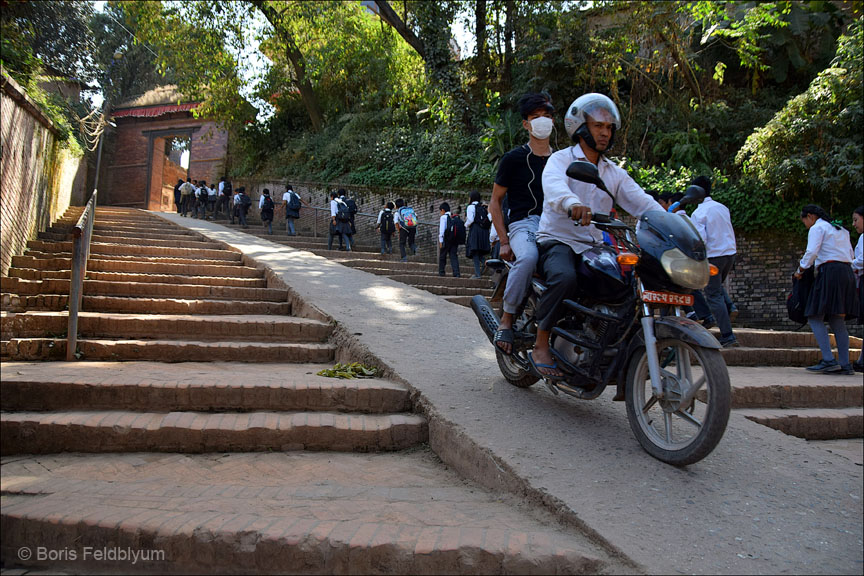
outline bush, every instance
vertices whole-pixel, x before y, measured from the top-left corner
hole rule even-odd
[[[864,39],[864,29],[860,16],[839,39],[837,53],[830,67],[820,73],[805,92],[793,98],[765,125],[749,137],[737,157],[745,173],[784,200],[801,204],[812,201],[835,213],[850,213],[860,202],[860,191],[864,185],[862,170],[864,163],[864,111],[862,107],[862,43]]]

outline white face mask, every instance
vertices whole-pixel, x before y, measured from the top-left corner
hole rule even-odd
[[[554,122],[551,118],[543,117],[542,116],[533,119],[529,122],[531,127],[530,132],[535,138],[542,140],[549,138],[553,130]]]

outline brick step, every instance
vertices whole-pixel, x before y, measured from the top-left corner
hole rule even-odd
[[[781,348],[785,349],[802,348],[818,348],[818,343],[810,330],[804,331],[781,331],[745,328],[734,328],[734,333],[741,347],[758,348]],[[850,335],[850,348],[860,349],[862,345],[862,339]],[[830,333],[830,342],[832,347],[836,347],[836,341],[834,335]],[[714,336],[719,338],[720,334],[719,329],[714,328],[711,331]]]
[[[242,254],[228,250],[216,249],[196,249],[149,246],[133,246],[121,244],[99,243],[91,243],[90,254],[98,256],[111,255],[145,257],[178,257],[188,260],[238,261],[242,259]],[[48,242],[37,240],[30,240],[27,247],[34,251],[57,255],[65,253],[71,254],[72,248],[72,242]]]
[[[349,267],[373,274],[393,277],[400,276],[419,276],[425,278],[431,278],[438,277],[437,265],[433,267],[431,266],[427,269],[420,268],[414,269],[410,269],[411,263],[404,269],[397,269],[365,264],[361,266],[356,265],[356,262],[352,262],[340,261],[340,263]]]
[[[473,279],[467,276],[456,278],[449,276],[444,277],[428,275],[413,275],[391,274],[389,276],[392,280],[422,288],[429,286],[444,286],[468,288],[491,289],[491,279],[487,278]]]
[[[818,363],[821,359],[821,352],[816,348],[753,348],[742,347],[721,350],[726,366],[788,366],[805,367]],[[861,350],[850,349],[850,361],[855,362]]]
[[[221,250],[220,245],[214,242],[191,238],[187,238],[183,240],[167,239],[141,238],[134,238],[109,235],[100,235],[94,234],[91,241],[95,243],[110,244],[119,244],[137,246],[155,246],[181,248],[213,250]]]
[[[92,256],[88,261],[88,271],[144,273],[157,274],[173,274],[230,277],[243,278],[263,278],[263,272],[255,268],[243,265],[238,261],[213,261],[209,263],[199,260],[171,259],[153,259],[145,260],[127,257],[123,258],[108,258],[96,256]],[[71,258],[37,257],[29,254],[13,257],[12,265],[15,267],[42,270],[70,270]]]
[[[76,560],[29,561],[27,573],[38,574],[40,569],[63,573],[268,574],[601,574],[622,573],[621,565],[571,529],[553,526],[446,471],[425,450],[408,453],[349,454],[292,452],[209,455],[136,454],[21,456],[4,465],[3,547],[4,573],[20,562],[19,549],[77,550]],[[81,551],[106,549],[153,552],[153,557],[113,561],[86,559]]]
[[[318,412],[284,412],[262,411],[239,413],[109,411],[84,411],[42,412],[15,412],[0,414],[0,452],[4,456],[16,454],[40,454],[66,452],[102,453],[109,452],[177,452],[190,453],[236,451],[300,450],[355,451],[364,452],[402,450],[426,441],[428,432],[424,417],[411,414],[389,414],[383,415]]]
[[[215,300],[199,300],[147,298],[130,298],[84,295],[81,309],[92,312],[108,312],[142,314],[151,314],[155,311],[166,314],[203,314],[212,315],[257,314],[290,315],[292,310],[290,302],[266,302]],[[0,294],[3,310],[12,311],[42,310],[51,311],[59,311],[67,308],[68,295],[56,294],[43,294],[28,296],[5,293]]]
[[[807,409],[803,408],[791,409],[748,409],[736,410],[735,413],[743,416],[752,421],[780,431],[788,435],[813,440],[821,440],[847,438],[859,438],[864,437],[864,414],[860,408],[819,408]]]
[[[413,274],[438,274],[438,264],[415,261],[409,255],[409,262],[404,263],[399,260],[381,260],[353,259],[347,258],[342,261],[343,264],[350,267],[360,269],[369,269],[373,270],[384,269],[388,270],[392,273]]]
[[[240,362],[256,362],[326,363],[334,359],[336,347],[327,343],[261,342],[238,342],[233,339],[223,341],[181,340],[135,340],[79,339],[77,349],[82,359],[90,361],[116,361],[139,360],[166,362],[200,362],[211,361]],[[6,354],[8,358],[21,361],[42,360],[61,360],[66,358],[66,339],[44,338],[11,338],[6,346]]]
[[[178,284],[213,285],[239,287],[267,288],[267,280],[263,278],[242,278],[207,276],[199,276],[159,274],[144,274],[117,272],[103,272],[87,270],[87,279],[116,282],[153,282],[165,284]],[[66,270],[39,270],[19,268],[11,268],[9,272],[10,276],[30,280],[69,279],[72,271]]]
[[[444,299],[455,304],[462,305],[460,306],[470,307],[470,303],[473,296],[446,296]]]
[[[137,362],[102,365],[102,371],[85,362],[31,363],[15,362],[5,365],[0,397],[4,411],[111,410],[124,410],[158,412],[191,411],[325,411],[371,413],[394,413],[411,411],[411,404],[408,390],[399,384],[378,379],[345,380],[315,376],[317,372],[331,366],[322,364],[284,364],[251,370],[240,364],[202,364],[193,377],[187,372],[179,379],[174,364],[158,364]]]
[[[106,314],[82,311],[79,315],[79,335],[83,338],[106,338],[180,340],[192,339],[211,341],[233,340],[240,342],[248,340],[259,342],[325,342],[333,329],[328,323],[316,320],[286,316],[248,315],[217,315],[211,316],[195,315],[145,314]],[[67,333],[68,313],[35,311],[15,314],[1,313],[0,320],[4,337],[33,338]]]
[[[148,227],[139,227],[134,229],[124,230],[113,230],[102,227],[94,223],[94,234],[100,234],[109,235],[117,237],[138,238],[147,238],[173,240],[178,240],[201,239],[200,235],[196,233],[182,228],[176,227],[172,230],[155,230]],[[55,225],[49,228],[46,233],[56,236],[61,235],[66,235],[66,237],[56,239],[68,239],[68,235],[72,233],[72,226],[64,227],[59,227]]]
[[[218,285],[177,284],[150,282],[132,283],[95,280],[84,280],[84,295],[91,296],[156,297],[172,297],[188,299],[221,299],[281,302],[287,299],[288,291],[281,289],[224,286]],[[1,277],[0,284],[4,292],[16,293],[20,296],[42,294],[68,294],[70,281],[66,279],[28,280],[11,277]]]
[[[444,285],[446,286],[436,285],[418,285],[417,287],[437,295],[448,296],[467,296],[472,297],[478,293],[487,297],[491,297],[493,290],[492,288],[475,288]]]
[[[101,217],[97,214],[96,220],[94,222],[94,230],[111,230],[115,229],[124,230],[132,230],[137,229],[153,231],[156,230],[177,233],[179,229],[173,224],[159,218],[134,220],[130,219],[114,219]],[[67,226],[74,227],[77,223],[78,218],[71,219],[62,219],[55,222],[54,225],[62,227]]]
[[[307,250],[315,253],[321,251],[333,254],[340,254],[348,251],[338,251],[338,244],[334,245],[334,250],[328,250],[326,241],[323,243],[299,242],[300,241],[286,240],[278,241],[271,238],[265,238],[273,241],[277,243],[301,250]],[[359,254],[380,255],[380,250],[371,246],[358,245],[352,247],[351,254]]]

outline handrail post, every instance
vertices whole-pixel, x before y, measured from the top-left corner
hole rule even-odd
[[[95,216],[95,211],[97,199],[97,191],[95,188],[81,216],[73,229],[73,247],[71,260],[70,287],[68,302],[69,315],[68,320],[66,361],[73,361],[76,357],[78,330],[78,317],[83,297],[83,284],[86,273],[90,249],[90,244]]]

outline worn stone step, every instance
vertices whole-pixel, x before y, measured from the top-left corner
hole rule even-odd
[[[221,250],[219,244],[209,241],[192,238],[187,238],[183,240],[155,238],[133,238],[122,236],[94,234],[91,239],[92,243],[113,244],[120,244],[134,246],[143,246],[166,247],[213,250]]]
[[[741,347],[758,348],[776,348],[780,349],[805,348],[817,348],[818,344],[812,332],[808,329],[801,331],[785,331],[735,327],[734,332]],[[860,349],[862,344],[862,338],[850,336],[850,348]],[[834,335],[830,334],[830,342],[832,347],[836,347],[836,341]],[[720,330],[714,327],[711,331],[714,336],[719,338]]]
[[[475,295],[480,294],[490,298],[494,290],[491,288],[476,288],[446,285],[442,286],[437,284],[419,285],[417,287],[437,295],[448,296],[467,296],[472,297]],[[460,280],[458,277],[456,280]]]
[[[741,347],[721,350],[724,360],[728,366],[789,366],[804,367],[816,364],[821,360],[821,352],[816,348],[754,348]],[[857,358],[860,350],[850,349],[850,361],[854,362]],[[834,352],[836,357],[836,349]]]
[[[82,309],[91,312],[108,312],[146,314],[151,314],[157,311],[161,314],[205,314],[228,315],[237,314],[290,315],[292,310],[290,302],[282,302],[235,300],[185,299],[165,298],[131,298],[104,296],[90,296],[85,294]]]
[[[287,299],[287,290],[271,288],[239,287],[218,285],[178,284],[151,282],[119,282],[96,280],[85,280],[83,289],[86,296],[109,296],[166,298],[171,297],[190,299],[220,299],[282,302]],[[12,277],[1,277],[0,282],[3,291],[24,295],[47,294],[69,294],[69,279],[26,280]],[[157,280],[158,278],[151,276],[146,276],[142,278]]]
[[[409,255],[409,261],[404,263],[399,260],[374,260],[351,258],[346,258],[341,262],[345,265],[353,268],[364,269],[390,269],[392,273],[413,274],[438,274],[438,265],[414,260]]]
[[[317,320],[287,316],[247,315],[225,315],[119,314],[85,312],[79,313],[79,336],[83,338],[106,338],[179,340],[190,339],[214,341],[225,340],[268,342],[324,342],[330,335],[332,328],[328,323]],[[24,313],[1,313],[0,320],[4,336],[20,338],[36,338],[48,335],[63,335],[67,333],[68,313],[35,311]]]
[[[622,573],[622,567],[582,535],[524,511],[506,497],[466,482],[451,471],[446,471],[427,449],[406,453],[353,454],[292,452],[213,455],[156,454],[66,455],[19,456],[4,463],[2,521],[4,573],[17,563],[21,547],[79,551],[75,561],[30,562],[26,567],[67,573],[128,572],[211,574],[587,574]],[[100,550],[107,547],[153,553],[146,558],[95,561],[84,559],[83,549]]]
[[[464,276],[457,278],[450,276],[443,277],[439,276],[433,276],[392,274],[388,276],[393,280],[421,288],[428,286],[443,286],[469,288],[487,289],[491,289],[491,279],[485,277],[478,279],[473,279],[468,276]]]
[[[143,239],[147,238],[169,240],[180,240],[201,239],[200,235],[194,232],[179,228],[171,232],[153,231],[147,228],[124,231],[116,231],[104,230],[94,227],[94,233],[100,233],[114,237],[123,238],[132,238]],[[60,228],[53,226],[46,231],[54,236],[67,235],[67,238],[54,238],[60,240],[68,239],[68,235],[72,233],[72,227]]]
[[[446,300],[452,303],[467,307],[470,307],[470,303],[473,297],[474,296],[445,296],[445,300]]]
[[[813,440],[821,440],[847,438],[859,438],[864,436],[864,412],[859,408],[812,408],[778,409],[774,408],[762,409],[743,409],[734,411],[750,420],[790,435]]]
[[[263,277],[263,272],[253,267],[244,266],[241,261],[207,260],[193,260],[182,258],[145,258],[125,256],[92,255],[88,260],[88,270],[93,270],[117,272],[124,271],[146,273],[182,273],[191,275],[249,277]],[[31,251],[24,255],[13,257],[12,265],[17,267],[50,270],[69,270],[71,265],[71,254],[49,254]]]
[[[189,453],[234,451],[296,450],[355,451],[361,452],[401,450],[427,441],[427,427],[424,417],[412,414],[358,414],[319,412],[284,412],[262,411],[238,413],[175,412],[91,411],[13,412],[0,414],[0,451],[3,455],[72,452],[178,452]]]
[[[237,261],[242,260],[242,255],[238,252],[219,249],[196,249],[149,246],[138,246],[93,242],[90,248],[90,253],[94,255],[111,255],[147,257],[155,256],[160,257],[178,257],[190,260],[204,260]],[[54,254],[67,253],[71,254],[72,248],[72,242],[48,242],[37,240],[30,240],[27,247],[34,251]]]
[[[335,355],[335,346],[324,343],[271,342],[237,341],[233,339],[219,341],[185,340],[102,339],[82,338],[77,341],[77,352],[82,359],[90,361],[117,361],[140,360],[164,362],[192,362],[213,361],[275,363],[279,362],[308,363],[324,363],[332,361]],[[66,358],[66,337],[62,338],[11,338],[6,346],[6,353],[10,359],[25,361],[38,360],[61,360]]]
[[[115,282],[151,282],[173,284],[215,285],[238,287],[267,288],[267,282],[266,278],[243,278],[212,276],[197,276],[173,274],[141,274],[129,272],[102,272],[88,269],[86,278],[93,280]],[[41,270],[25,268],[10,268],[9,276],[28,280],[69,279],[71,275],[71,270]]]
[[[271,364],[258,366],[225,362],[192,365],[179,375],[175,364],[140,362],[105,363],[75,362],[40,363],[32,362],[6,362],[0,390],[0,403],[5,411],[112,410],[161,412],[182,411],[324,411],[374,413],[395,413],[411,411],[409,391],[400,384],[378,379],[346,380],[316,376],[317,372],[331,366],[326,364]]]

